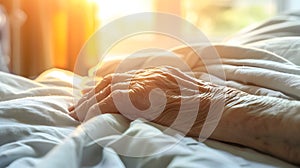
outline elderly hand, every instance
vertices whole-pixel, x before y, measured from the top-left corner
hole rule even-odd
[[[141,117],[158,124],[170,127],[183,133],[188,136],[197,137],[201,137],[203,132],[208,131],[204,138],[209,137],[222,141],[240,144],[265,152],[294,163],[299,164],[299,137],[297,133],[299,126],[299,120],[286,120],[291,122],[285,123],[284,120],[293,116],[299,114],[300,103],[266,96],[257,96],[248,94],[239,90],[223,86],[219,86],[190,77],[175,68],[167,67],[131,71],[126,73],[117,73],[106,76],[96,87],[84,95],[75,106],[70,108],[70,115],[74,118],[80,121],[85,121],[97,115],[105,113],[119,113],[131,120]],[[287,104],[291,103],[295,104],[288,109],[281,104]]]
[[[216,96],[216,86],[210,83],[198,80],[187,75],[177,69],[170,67],[162,67],[160,68],[155,68],[131,71],[124,73],[117,73],[106,76],[95,88],[84,95],[75,106],[70,108],[70,115],[74,118],[80,121],[85,121],[97,115],[105,113],[119,113],[131,120],[138,118],[144,118],[153,122],[166,126],[170,126],[174,129],[187,133],[190,135],[198,136],[209,110],[211,101],[213,96]]]

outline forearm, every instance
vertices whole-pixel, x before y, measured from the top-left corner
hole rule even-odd
[[[300,103],[295,101],[290,101],[282,99],[263,96],[256,96],[247,94],[239,97],[228,97],[222,117],[217,127],[210,138],[222,141],[235,143],[250,147],[266,153],[268,153],[283,159],[300,165],[300,138],[299,134],[300,126]]]

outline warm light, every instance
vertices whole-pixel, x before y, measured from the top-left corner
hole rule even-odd
[[[153,11],[153,0],[132,0],[128,1],[122,0],[89,0],[87,1],[95,3],[98,5],[99,9],[98,18],[101,22],[102,24],[117,18],[123,16],[135,13]]]

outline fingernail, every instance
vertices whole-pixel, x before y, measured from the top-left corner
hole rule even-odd
[[[74,106],[70,106],[69,108],[68,106],[68,111],[70,112],[74,110],[75,109]]]

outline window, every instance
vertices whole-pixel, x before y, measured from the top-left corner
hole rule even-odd
[[[272,0],[214,0],[209,1],[189,0],[184,0],[182,4],[183,17],[198,27],[209,37],[214,41],[218,41],[227,36],[238,31],[243,28],[247,26],[258,22],[270,17],[276,13],[276,3]]]
[[[227,36],[249,25],[263,20],[276,14],[278,6],[280,0],[212,0],[208,1],[198,0],[133,0],[129,1],[115,0],[94,0],[99,5],[99,12],[98,16],[101,21],[102,25],[118,17],[134,13],[149,11],[155,11],[171,13],[181,16],[190,22],[195,25],[214,41],[218,41]]]
[[[247,26],[259,23],[279,13],[287,10],[297,2],[293,0],[211,0],[207,1],[201,0],[132,0],[128,1],[118,0],[88,0],[96,3],[99,9],[97,15],[101,26],[105,26],[109,22],[126,15],[142,12],[161,12],[174,14],[185,19],[200,29],[208,38],[212,42],[219,42],[236,33]],[[138,34],[124,39],[120,39],[117,44],[113,46],[107,52],[105,46],[102,50],[102,44],[108,44],[105,39],[100,39],[100,45],[96,46],[107,55],[122,56],[135,53],[142,49],[153,48],[168,49],[182,45],[182,42],[170,37],[159,34]],[[133,26],[126,23],[119,24],[110,29],[109,33],[111,32],[113,36],[118,33],[132,28],[132,26],[137,27],[142,26],[146,24],[154,27],[160,24],[154,19],[140,19],[135,21]],[[195,33],[182,27],[174,24],[174,28],[179,29],[180,32],[191,38],[195,39]]]

